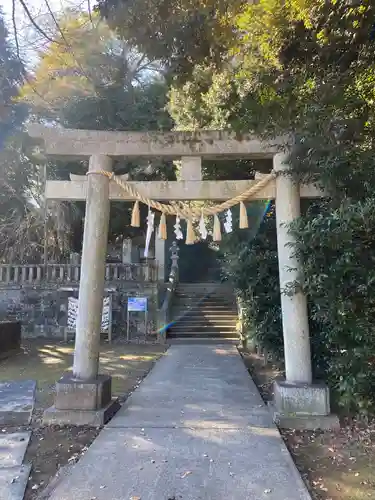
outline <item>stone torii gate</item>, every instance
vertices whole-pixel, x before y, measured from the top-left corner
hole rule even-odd
[[[281,290],[299,280],[300,266],[288,245],[294,241],[285,226],[300,215],[300,197],[315,198],[324,195],[315,186],[300,186],[288,175],[283,175],[288,169],[286,153],[281,153],[283,140],[265,143],[252,136],[244,136],[239,139],[232,133],[212,131],[155,133],[72,130],[31,125],[28,134],[42,143],[45,156],[89,159],[89,173],[88,177],[72,176],[72,181],[46,181],[46,199],[63,200],[85,200],[86,204],[78,314],[74,358],[73,373],[65,375],[56,383],[55,406],[45,411],[44,419],[45,423],[102,425],[117,410],[118,404],[111,396],[111,377],[98,374],[99,363],[101,307],[104,291],[105,260],[107,245],[110,200],[132,200],[120,187],[98,171],[112,172],[112,162],[114,157],[161,157],[181,160],[181,180],[172,182],[160,181],[132,183],[138,192],[151,199],[160,201],[197,200],[228,200],[243,192],[257,181],[202,181],[201,158],[272,158],[276,178],[255,194],[254,199],[275,199],[276,211],[279,270]],[[281,294],[286,380],[275,382],[274,418],[283,427],[325,428],[335,426],[338,421],[330,413],[329,392],[326,386],[312,383],[312,369],[306,296],[297,288],[292,295]]]

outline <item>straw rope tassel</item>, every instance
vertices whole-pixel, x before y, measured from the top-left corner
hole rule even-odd
[[[220,220],[217,214],[215,214],[214,217],[213,239],[213,241],[219,242],[222,238],[221,233],[221,227]]]
[[[161,214],[160,221],[158,231],[158,235],[159,239],[166,240],[167,240],[167,235],[166,216],[164,212]]]
[[[241,229],[245,229],[249,227],[247,211],[246,207],[243,201],[241,201],[240,204],[240,211],[239,228]]]
[[[195,243],[195,239],[196,239],[192,221],[193,220],[189,219],[187,221],[187,230],[185,244],[187,245],[191,245]]]
[[[134,227],[140,227],[140,214],[139,201],[137,200],[134,205],[132,213],[131,222],[131,226]]]

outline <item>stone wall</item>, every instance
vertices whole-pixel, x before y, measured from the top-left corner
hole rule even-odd
[[[78,285],[63,286],[46,283],[33,286],[29,285],[3,284],[0,288],[0,321],[17,319],[22,325],[22,338],[28,338],[45,337],[64,338],[67,322],[68,297],[78,297]],[[116,284],[106,283],[105,295],[112,294],[113,328],[113,339],[121,337],[126,339],[127,301],[127,296],[147,296],[149,305],[147,331],[148,335],[155,332],[157,301],[157,283],[140,283],[124,282],[120,284],[117,280]],[[130,313],[130,339],[146,340],[144,317],[144,313]]]

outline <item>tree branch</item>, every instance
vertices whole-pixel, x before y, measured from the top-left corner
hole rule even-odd
[[[18,0],[22,6],[28,18],[36,30],[49,41],[52,43],[56,43],[56,41],[51,38],[35,21],[24,0]],[[14,5],[15,1],[16,0],[12,0]]]

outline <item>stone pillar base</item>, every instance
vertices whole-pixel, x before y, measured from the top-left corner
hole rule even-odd
[[[98,427],[105,424],[119,409],[120,405],[117,399],[112,399],[111,392],[111,377],[106,375],[98,375],[95,379],[82,381],[73,378],[72,374],[65,374],[56,384],[55,405],[49,408],[44,412],[43,419],[43,423],[47,424],[62,425],[86,425]]]
[[[338,417],[330,413],[330,406],[329,389],[325,384],[319,383],[309,385],[301,383],[291,383],[279,379],[274,382],[274,401],[270,406],[273,412],[273,418],[275,423],[281,428],[290,428],[304,430],[332,430],[339,429],[340,425]]]

